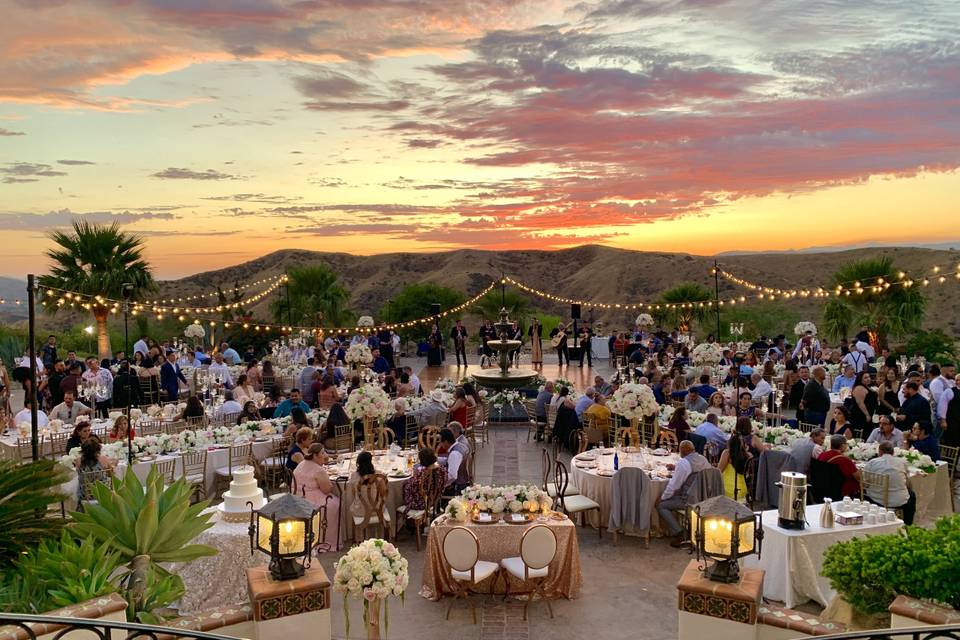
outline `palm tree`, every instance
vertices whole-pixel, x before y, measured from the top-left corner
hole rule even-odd
[[[889,257],[879,257],[845,264],[832,275],[832,287],[842,286],[841,295],[832,298],[823,308],[824,332],[831,338],[848,337],[856,327],[865,326],[875,334],[876,346],[882,348],[887,346],[888,337],[892,335],[900,337],[920,327],[924,314],[926,302],[922,292],[915,286],[905,286],[901,284],[900,272]]]
[[[128,283],[133,285],[131,300],[137,300],[146,292],[156,288],[151,268],[143,256],[143,240],[138,236],[121,231],[117,224],[99,225],[77,220],[72,224],[72,232],[55,231],[49,235],[56,246],[45,252],[53,265],[49,274],[39,277],[40,287],[50,287],[78,293],[91,298],[91,310],[96,321],[99,358],[109,358],[112,354],[107,326],[112,301],[120,300],[123,296],[123,284]],[[59,305],[45,305],[50,312],[56,312]]]
[[[286,295],[270,304],[276,321],[293,325],[314,326],[319,325],[321,320],[326,326],[342,326],[353,322],[354,315],[347,306],[350,298],[349,292],[337,282],[337,274],[323,265],[287,269],[288,278]]]
[[[693,320],[703,321],[706,317],[708,309],[706,302],[712,299],[712,294],[699,284],[687,282],[677,285],[661,294],[659,301],[662,306],[658,309],[654,309],[652,314],[659,322],[670,321],[682,332],[688,332]]]
[[[528,297],[513,290],[504,292],[502,296],[500,291],[491,291],[484,296],[470,309],[471,313],[485,319],[497,320],[501,308],[505,308],[509,315],[510,319],[519,323],[521,327],[525,326],[527,318],[531,313],[531,305]]]

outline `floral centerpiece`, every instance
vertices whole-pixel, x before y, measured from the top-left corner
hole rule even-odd
[[[809,435],[802,431],[788,427],[764,427],[759,430],[761,439],[767,443],[779,447],[791,447],[796,441],[807,439]]]
[[[545,511],[551,508],[553,502],[549,495],[537,486],[531,485],[514,485],[498,487],[477,485],[473,485],[463,490],[460,500],[468,512],[474,510],[489,512],[496,514],[508,511],[512,513]]]
[[[205,331],[202,325],[198,324],[190,324],[185,328],[184,332],[184,336],[194,341],[201,340],[205,337]]]
[[[693,362],[698,365],[707,365],[716,366],[723,357],[721,344],[715,343],[701,343],[694,348],[690,354]]]
[[[387,598],[392,595],[403,599],[409,580],[408,561],[402,556],[394,545],[382,539],[369,539],[353,547],[336,562],[333,589],[344,594],[344,605],[346,636],[350,635],[349,611],[346,598],[351,597],[363,600],[363,619],[368,631],[368,638],[379,638],[380,612],[380,603],[384,602],[384,629],[388,632],[388,615]]]
[[[614,393],[608,402],[608,406],[612,412],[630,420],[639,420],[645,417],[657,415],[660,409],[651,389],[648,385],[633,383],[628,383],[620,386]]]
[[[378,384],[368,384],[355,389],[349,396],[344,408],[348,416],[355,420],[387,418],[392,414],[392,404],[388,395]]]
[[[652,316],[647,313],[641,313],[636,317],[635,324],[638,326],[649,326],[654,324],[654,320]]]
[[[439,389],[443,391],[451,394],[454,392],[457,385],[452,379],[448,378],[441,378],[438,379],[434,388]]]
[[[795,325],[794,330],[795,335],[800,336],[805,335],[808,331],[812,333],[812,335],[817,335],[817,328],[815,324],[809,321],[800,321]]]
[[[502,411],[505,406],[511,406],[521,402],[524,396],[514,389],[509,389],[497,393],[490,397],[490,402],[498,411]]]
[[[914,449],[908,449],[894,448],[894,456],[906,460],[908,468],[913,472],[935,473],[937,468],[935,462],[928,456]],[[859,442],[855,440],[848,440],[848,447],[845,455],[856,462],[866,462],[880,455],[878,443]]]
[[[367,365],[373,362],[373,357],[372,352],[366,343],[358,343],[350,346],[347,350],[344,357],[344,362],[354,368],[356,368],[362,365]]]

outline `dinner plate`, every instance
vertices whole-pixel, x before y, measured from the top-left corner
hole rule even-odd
[[[613,476],[615,472],[611,470],[603,469],[597,469],[595,473],[599,476],[607,477],[611,477]]]
[[[659,448],[652,451],[651,450],[651,455],[658,456],[668,456],[671,454],[665,449]]]
[[[387,475],[391,479],[398,479],[409,478],[411,474],[406,473],[396,474],[392,473]]]
[[[577,468],[584,469],[592,469],[597,467],[597,463],[595,462],[591,462],[579,463],[579,461],[576,465]]]

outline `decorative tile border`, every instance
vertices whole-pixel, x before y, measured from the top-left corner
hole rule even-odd
[[[819,636],[840,633],[850,630],[847,625],[822,619],[817,616],[770,604],[761,604],[758,611],[758,623],[773,627],[791,630],[809,636]]]
[[[704,577],[696,560],[689,562],[678,584],[679,598],[678,607],[680,611],[751,625],[756,623],[761,596],[764,571],[755,569],[744,570],[740,581],[733,584],[714,582]]]
[[[253,607],[253,620],[258,621],[272,620],[330,608],[331,588],[330,583],[321,567],[317,566],[309,569],[302,578],[284,581],[276,581],[271,578],[268,571],[262,567],[247,569],[250,601]]]
[[[955,624],[960,621],[960,611],[906,596],[900,594],[889,607],[889,611],[894,614],[928,624],[933,625]]]
[[[54,617],[66,617],[92,619],[97,619],[127,609],[127,601],[118,594],[114,593],[105,596],[63,608],[53,610],[42,614]],[[0,628],[0,640],[27,640],[29,637],[26,631],[18,627],[6,626]],[[64,628],[64,626],[44,623],[30,625],[37,637],[51,633]]]
[[[757,607],[756,603],[721,596],[690,592],[680,592],[680,611],[717,618],[750,625],[754,624],[757,619]]]

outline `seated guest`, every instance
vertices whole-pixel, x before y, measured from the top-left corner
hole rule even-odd
[[[440,438],[436,452],[439,457],[445,457],[454,443],[455,443],[456,438],[453,434],[453,432],[446,428],[440,430],[439,434]]]
[[[824,452],[818,457],[819,461],[835,464],[839,467],[843,477],[841,492],[843,496],[855,497],[859,495],[860,489],[859,485],[860,473],[853,461],[844,455],[848,447],[846,438],[841,435],[833,435],[830,439],[830,449]]]
[[[716,388],[709,384],[710,380],[710,374],[702,374],[699,378],[699,385],[691,388],[696,390],[701,399],[709,399],[712,395],[718,391]]]
[[[202,418],[206,416],[203,404],[198,396],[190,396],[188,398],[183,411],[175,417],[175,421],[184,421],[191,418]]]
[[[856,377],[853,365],[848,364],[843,367],[843,371],[841,375],[837,376],[834,380],[831,391],[834,393],[839,393],[840,389],[845,388],[852,389]]]
[[[329,451],[335,451],[337,447],[335,439],[336,435],[336,427],[350,425],[351,421],[340,403],[336,403],[330,408],[323,430],[323,445]],[[353,441],[351,436],[351,443]]]
[[[432,449],[426,447],[419,450],[418,455],[418,464],[414,466],[413,472],[410,478],[405,480],[402,487],[403,495],[403,502],[407,508],[407,512],[421,510],[425,509],[423,498],[420,489],[420,481],[422,476],[425,471],[439,467],[438,458]]]
[[[722,386],[726,387],[729,386],[736,386],[737,382],[740,377],[739,371],[739,367],[736,365],[731,365],[728,370],[727,374],[722,382]]]
[[[719,416],[726,414],[726,400],[722,392],[716,391],[709,396],[707,412],[712,412]]]
[[[259,422],[261,419],[259,410],[253,400],[248,400],[243,404],[243,408],[237,419],[237,425],[246,422],[255,421]]]
[[[108,482],[113,464],[109,459],[102,455],[102,447],[99,439],[94,436],[87,439],[80,445],[81,453],[80,457],[77,461],[77,469],[78,473],[84,473],[91,472],[100,476],[98,479],[103,482]],[[78,482],[78,494],[77,498],[79,502],[89,497],[85,495],[83,482]]]
[[[535,406],[535,411],[538,422],[545,423],[547,420],[547,408],[553,398],[554,388],[554,383],[551,381],[547,381],[539,392],[536,399]],[[542,431],[538,435],[542,436]]]
[[[688,391],[684,399],[684,407],[687,411],[702,412],[706,411],[708,407],[708,403],[700,394],[698,387],[691,387]]]
[[[338,537],[339,521],[339,499],[324,466],[327,460],[323,445],[319,443],[312,443],[303,455],[302,460],[293,471],[294,485],[294,494],[301,496],[317,507],[326,507],[326,516],[327,524],[323,539],[316,542],[320,545],[319,551],[336,550],[336,542]]]
[[[305,413],[310,411],[309,407],[302,399],[300,390],[295,388],[291,390],[289,397],[278,404],[273,415],[274,418],[281,418],[290,415],[293,408],[298,407],[302,409]]]
[[[66,450],[68,453],[73,449],[79,447],[91,437],[91,425],[88,419],[83,419],[76,422],[72,432],[67,441]]]
[[[672,537],[671,546],[677,548],[683,546],[683,529],[679,524],[676,518],[675,511],[685,510],[687,506],[687,495],[694,479],[692,474],[711,468],[709,461],[704,457],[696,452],[693,444],[687,440],[680,442],[679,449],[680,459],[667,486],[661,496],[657,498],[655,504],[662,523],[666,526],[668,534]]]
[[[396,379],[392,374],[388,374],[384,376],[382,388],[386,394],[396,397],[397,393],[397,384]]]
[[[80,402],[76,402],[74,392],[68,391],[63,394],[63,402],[52,409],[49,415],[49,419],[53,420],[57,419],[70,424],[74,423],[77,417],[84,415],[90,416],[93,412],[91,408]]]
[[[594,388],[590,387],[585,390],[585,394],[577,400],[575,404],[575,411],[578,419],[582,424],[583,418],[583,414],[586,409],[594,403],[594,399],[596,392]]]
[[[292,471],[295,470],[298,465],[304,458],[304,454],[310,447],[313,441],[313,431],[310,427],[302,426],[296,432],[295,437],[295,441],[288,453],[286,463],[286,467]]]
[[[299,407],[294,407],[291,411],[289,423],[284,431],[284,436],[292,436],[297,433],[300,428],[307,428],[312,430],[314,426],[303,410]]]
[[[443,392],[439,389],[434,389],[430,394],[428,400],[412,413],[416,418],[419,427],[423,427],[436,421],[439,416],[447,413],[447,408],[443,403]]]
[[[894,445],[888,441],[881,441],[878,448],[880,455],[865,464],[863,470],[869,472],[885,475],[889,477],[888,489],[885,497],[883,488],[872,485],[865,486],[865,495],[872,502],[891,509],[902,509],[904,522],[908,525],[913,524],[916,506],[916,496],[908,489],[908,482],[907,463],[905,459],[894,456]],[[887,505],[883,502],[886,497]]]
[[[242,410],[242,405],[234,399],[233,391],[229,389],[224,390],[224,402],[215,410],[214,417],[219,419],[232,414],[239,414]]]
[[[355,496],[357,495],[358,487],[363,479],[377,474],[372,461],[372,454],[368,451],[362,451],[357,455],[356,462],[356,468],[351,475],[348,481],[348,489]],[[350,511],[350,516],[365,516],[365,510],[361,499],[354,499],[351,504]]]
[[[734,410],[734,416],[739,417],[758,418],[762,417],[763,413],[761,409],[752,403],[753,397],[749,391],[744,391],[739,396],[737,405]]]
[[[682,406],[675,409],[667,426],[667,429],[672,430],[676,435],[679,442],[685,440],[687,435],[690,431],[690,426],[686,419],[687,417],[687,410]]]
[[[407,420],[406,411],[407,405],[405,400],[399,398],[394,401],[394,413],[386,422],[385,426],[392,430],[396,438],[396,442],[399,444],[406,442],[406,424]]]
[[[823,447],[826,437],[826,431],[822,428],[817,427],[811,430],[808,438],[798,440],[794,442],[789,451],[790,455],[796,463],[798,472],[808,474],[811,459],[818,459],[823,452]]]
[[[408,397],[416,395],[414,387],[410,381],[410,376],[405,372],[401,372],[399,375],[399,382],[397,386],[397,397]]]
[[[772,392],[772,388],[769,382],[759,373],[755,373],[751,375],[750,381],[751,394],[753,401],[767,400]]]
[[[612,413],[608,406],[606,404],[607,400],[604,396],[597,394],[594,399],[594,403],[589,406],[584,412],[584,415],[593,415],[598,423],[607,423],[611,417]]]
[[[339,392],[331,375],[325,374],[323,377],[313,383],[313,389],[316,402],[320,409],[327,409],[336,403],[340,402]]]
[[[939,442],[932,434],[930,423],[916,422],[913,426],[910,437],[911,447],[921,453],[929,456],[936,463],[940,458],[940,451]]]
[[[753,426],[751,420],[746,417],[740,417],[737,421],[733,432],[720,456],[717,467],[723,475],[725,495],[730,498],[740,501],[744,501],[747,493],[746,472],[750,464],[755,464],[765,447],[759,437],[753,433]]]
[[[904,439],[904,435],[902,431],[894,426],[893,420],[887,415],[881,415],[879,418],[879,425],[871,432],[866,441],[868,443],[890,442],[893,447],[898,448],[903,448]]]
[[[370,367],[376,374],[384,374],[390,370],[389,362],[382,356],[379,349],[373,349],[372,351],[373,361]]]
[[[714,412],[708,412],[704,421],[694,431],[695,434],[705,438],[708,443],[713,443],[716,451],[720,452],[726,448],[729,436],[717,426],[718,418]]]
[[[247,374],[243,373],[238,376],[237,383],[233,391],[233,396],[236,401],[242,404],[249,400],[253,399],[255,391],[254,387],[248,378]]]
[[[673,382],[671,378],[664,378],[660,384],[653,387],[653,391],[655,398],[659,404],[667,404],[672,398],[673,386]]]
[[[126,415],[121,415],[116,418],[108,435],[109,442],[126,441],[131,436],[135,437],[135,431],[130,427],[129,420]]]
[[[553,435],[558,439],[560,443],[567,446],[571,445],[571,434],[580,427],[576,414],[574,402],[569,398],[569,388],[563,385],[559,391],[558,397],[553,400],[556,406],[556,415],[554,423]]]
[[[833,416],[829,428],[830,435],[842,435],[848,440],[854,437],[853,431],[850,422],[850,414],[848,409],[843,406],[836,406],[833,411]]]
[[[609,397],[613,392],[613,390],[610,384],[606,382],[602,376],[596,376],[595,378],[593,387],[597,393],[597,394],[605,397]]]

